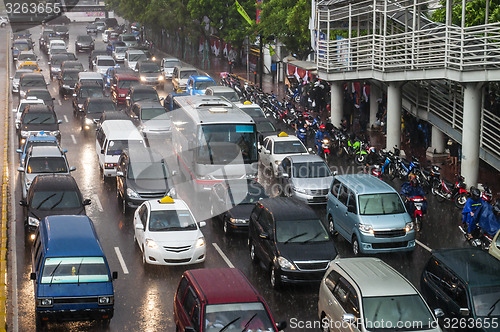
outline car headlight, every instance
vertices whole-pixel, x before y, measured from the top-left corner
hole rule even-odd
[[[39,225],[39,220],[36,218],[32,217],[28,217],[28,225],[31,226],[38,227]]]
[[[197,239],[195,246],[197,248],[201,247],[205,245],[205,238],[203,237],[201,237]]]
[[[42,307],[52,307],[53,305],[53,299],[51,298],[38,298],[37,301],[37,306]]]
[[[99,296],[98,299],[98,304],[101,305],[109,305],[114,303],[114,296]]]
[[[277,260],[279,265],[282,268],[280,269],[291,270],[296,270],[296,268],[290,261],[285,258],[281,256],[279,256]]]
[[[144,76],[140,76],[140,80],[142,81],[146,81],[146,77]]]
[[[204,176],[200,176],[199,179],[202,180],[210,180],[213,178],[209,175],[202,175]]]
[[[146,246],[149,248],[154,249],[158,249],[159,247],[155,241],[151,239],[146,239]]]
[[[137,192],[130,188],[127,188],[126,192],[128,197],[135,198],[140,198],[140,196]]]
[[[233,218],[229,218],[229,221],[234,224],[244,224],[248,222],[246,219]]]
[[[62,87],[66,89],[71,89],[71,87],[69,85],[65,84],[63,84]]]
[[[298,193],[306,194],[307,193],[306,189],[296,188],[298,187],[292,187],[293,191],[297,192]]]
[[[119,94],[119,97],[126,97],[126,94]]]
[[[373,227],[372,225],[362,224],[358,224],[358,227],[361,232],[365,233],[374,234]]]
[[[49,135],[54,136],[58,136],[60,135],[60,131],[56,130],[58,131],[53,131],[49,132]]]
[[[159,81],[163,81],[164,80],[164,76],[163,75],[159,75],[158,78]]]
[[[414,225],[413,221],[409,221],[411,222],[407,222],[405,226],[406,233],[407,232],[409,232],[413,230],[414,229]]]
[[[78,104],[78,108],[81,109],[83,108],[83,104]]]
[[[85,118],[85,124],[90,125],[93,123],[93,120],[89,118]]]
[[[23,137],[27,137],[29,135],[29,131],[21,131],[21,136]]]

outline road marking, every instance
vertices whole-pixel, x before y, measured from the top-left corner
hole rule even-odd
[[[217,251],[226,263],[230,268],[234,268],[234,266],[228,258],[220,248],[217,244],[218,243],[212,243],[212,244]]]
[[[99,212],[102,212],[103,210],[103,208],[101,203],[97,194],[94,194],[91,196],[97,206],[97,210],[98,208]]]
[[[66,115],[64,115],[65,122],[68,123],[69,121]]]
[[[59,100],[58,98],[58,103],[61,107],[62,103],[60,99]],[[66,122],[68,122],[67,120]],[[66,119],[66,116],[65,117]]]
[[[415,242],[426,250],[430,252],[432,252],[432,249],[418,240],[416,239],[415,238]]]
[[[124,260],[120,251],[119,247],[114,247],[115,251],[121,266],[124,274],[129,274],[129,272],[127,268]]]
[[[55,87],[52,89],[54,93],[55,95],[57,92],[57,88]]]
[[[71,133],[71,137],[74,144],[77,144],[75,136],[72,134]]]

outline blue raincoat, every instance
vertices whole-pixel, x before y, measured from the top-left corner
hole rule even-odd
[[[473,218],[472,226],[473,227],[469,226],[469,233],[473,232],[478,225],[486,234],[493,236],[497,233],[500,228],[500,216],[497,216],[494,214],[492,205],[485,203],[481,205],[481,206],[474,215]]]
[[[473,219],[473,215],[472,217],[471,212],[476,212],[485,202],[480,198],[476,201],[471,198],[468,198],[466,202],[462,211],[463,219],[463,223],[467,223],[468,225],[468,233],[472,232],[471,231],[472,225],[474,220]]]

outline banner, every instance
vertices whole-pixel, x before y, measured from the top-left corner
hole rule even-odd
[[[260,19],[261,9],[262,1],[264,0],[256,0],[257,2],[256,18],[256,22],[257,24],[260,23]]]
[[[252,21],[244,9],[238,2],[239,1],[235,0],[235,4],[237,8],[238,11],[247,22],[251,25],[252,23]]]

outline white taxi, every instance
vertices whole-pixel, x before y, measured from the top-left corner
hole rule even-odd
[[[183,200],[175,199],[167,196],[159,200],[148,200],[141,204],[134,213],[134,240],[141,249],[143,258],[143,263],[158,265],[182,265],[195,264],[204,262],[206,255],[206,242],[200,228],[207,224],[204,222],[197,223],[187,204]]]
[[[272,135],[265,137],[262,145],[259,149],[259,159],[261,164],[265,167],[270,167],[272,171],[272,175],[275,177],[278,171],[278,166],[285,157],[293,155],[308,155],[313,149],[307,149],[303,143],[294,135],[289,135],[282,131],[279,135]]]

